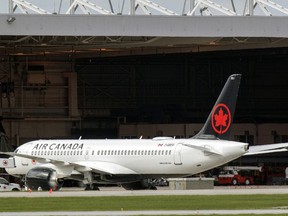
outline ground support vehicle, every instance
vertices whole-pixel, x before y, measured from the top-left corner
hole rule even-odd
[[[10,183],[4,178],[0,177],[0,191],[21,191],[21,188],[19,184],[14,183]]]
[[[224,171],[219,174],[217,178],[217,183],[220,185],[247,185],[254,184],[254,178],[251,176],[243,176],[236,171],[235,170],[233,171]]]

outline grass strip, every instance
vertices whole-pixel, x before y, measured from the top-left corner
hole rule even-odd
[[[187,195],[179,196],[130,196],[92,197],[49,197],[45,198],[33,197],[1,198],[0,199],[0,211],[3,212],[38,211],[113,211],[126,210],[124,211],[137,210],[213,210],[228,209],[226,210],[245,209],[268,209],[286,206],[288,205],[288,195],[272,195],[219,195],[207,196],[195,195],[191,196]]]

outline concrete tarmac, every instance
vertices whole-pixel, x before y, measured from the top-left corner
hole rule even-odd
[[[26,191],[16,192],[0,192],[0,198],[5,197],[83,197],[106,196],[137,196],[170,195],[168,196],[177,195],[226,195],[263,194],[288,194],[288,186],[228,186],[226,187],[214,187],[214,189],[188,190],[170,190],[169,187],[158,187],[158,190],[126,190],[121,187],[100,187],[100,191],[86,191],[82,188],[64,188],[59,191],[47,192],[49,191],[36,191],[30,192]]]

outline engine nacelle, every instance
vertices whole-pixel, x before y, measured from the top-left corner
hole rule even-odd
[[[57,173],[54,169],[45,167],[37,167],[30,170],[29,171],[26,175],[25,179],[25,183],[28,188],[32,190],[37,190],[40,188],[43,190],[51,190],[49,189],[55,190],[59,190],[62,186],[64,181],[57,179]]]

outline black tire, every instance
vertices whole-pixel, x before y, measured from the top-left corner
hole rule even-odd
[[[85,188],[86,191],[99,191],[99,189],[97,185],[95,184],[87,184]]]
[[[238,183],[237,179],[233,179],[232,181],[232,185],[237,185]]]
[[[251,183],[250,179],[248,177],[245,181],[245,185],[250,185]]]
[[[19,191],[19,189],[15,188],[13,188],[12,191]]]

